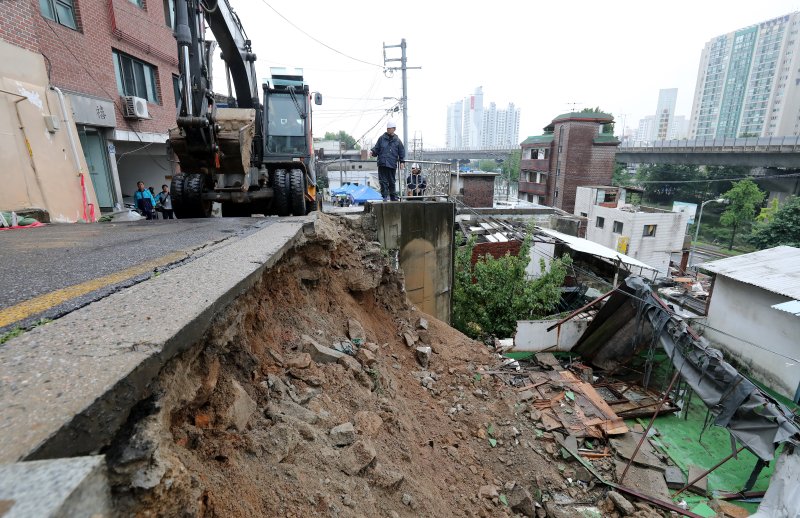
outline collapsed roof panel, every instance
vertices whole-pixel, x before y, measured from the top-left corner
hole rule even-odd
[[[611,296],[578,341],[573,350],[595,365],[608,371],[618,370],[634,357],[642,346],[660,344],[681,376],[703,401],[714,418],[714,424],[727,428],[731,435],[755,455],[767,462],[773,460],[776,446],[785,443],[800,444],[800,429],[792,420],[790,411],[767,395],[723,359],[722,353],[696,334],[686,323],[675,317],[665,304],[642,278],[631,276],[626,279]]]

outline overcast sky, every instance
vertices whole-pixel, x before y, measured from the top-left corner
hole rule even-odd
[[[423,67],[408,72],[409,140],[420,135],[426,148],[444,146],[447,105],[472,93],[476,87],[483,86],[484,106],[493,101],[501,108],[512,102],[521,109],[520,139],[537,134],[557,114],[596,105],[614,114],[618,122],[635,129],[640,118],[655,113],[659,88],[678,88],[677,115],[690,115],[701,49],[714,36],[798,10],[798,1],[778,0],[673,0],[667,3],[644,0],[589,1],[585,0],[522,1],[496,0],[489,2],[432,0],[307,2],[283,0],[229,0],[253,42],[259,76],[266,77],[273,66],[303,67],[310,88],[323,94],[324,106],[314,108],[314,135],[320,137],[327,131],[344,130],[356,138],[375,139],[384,130],[385,124],[370,130],[396,101],[382,98],[402,96],[401,74],[386,78],[383,69],[383,46],[407,41],[408,65]],[[397,113],[398,134],[402,136],[402,115]],[[399,57],[399,49],[389,49],[389,57]],[[216,91],[224,91],[224,83],[217,80]],[[316,42],[291,23],[323,43]]]

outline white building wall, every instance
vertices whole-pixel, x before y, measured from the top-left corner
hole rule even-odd
[[[725,349],[743,364],[751,369],[755,378],[785,396],[794,399],[800,384],[800,363],[786,358],[800,358],[800,317],[770,307],[792,299],[717,274],[714,284],[704,336]]]
[[[604,207],[596,204],[597,188],[579,187],[576,192],[576,200],[574,210],[575,215],[586,214],[588,219],[586,238],[601,245],[620,251],[657,269],[661,275],[669,275],[670,254],[682,250],[688,219],[688,213],[632,212],[610,207]],[[648,237],[643,236],[645,225],[657,225],[655,236]],[[620,237],[628,237],[627,251],[624,251],[620,246]],[[621,233],[614,232],[614,222],[622,223]],[[597,217],[603,217],[603,228],[597,226]]]

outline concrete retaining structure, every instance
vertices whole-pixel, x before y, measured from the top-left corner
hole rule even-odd
[[[377,232],[378,239],[384,248],[398,251],[399,264],[404,273],[408,298],[421,310],[445,322],[450,322],[453,279],[453,259],[454,255],[453,234],[455,215],[455,204],[450,202],[413,202],[367,204],[366,210],[376,216]]]

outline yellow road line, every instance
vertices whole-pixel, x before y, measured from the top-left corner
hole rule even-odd
[[[0,328],[25,319],[70,300],[94,291],[126,280],[185,258],[189,253],[181,251],[177,252],[101,277],[32,298],[10,307],[0,310]]]

